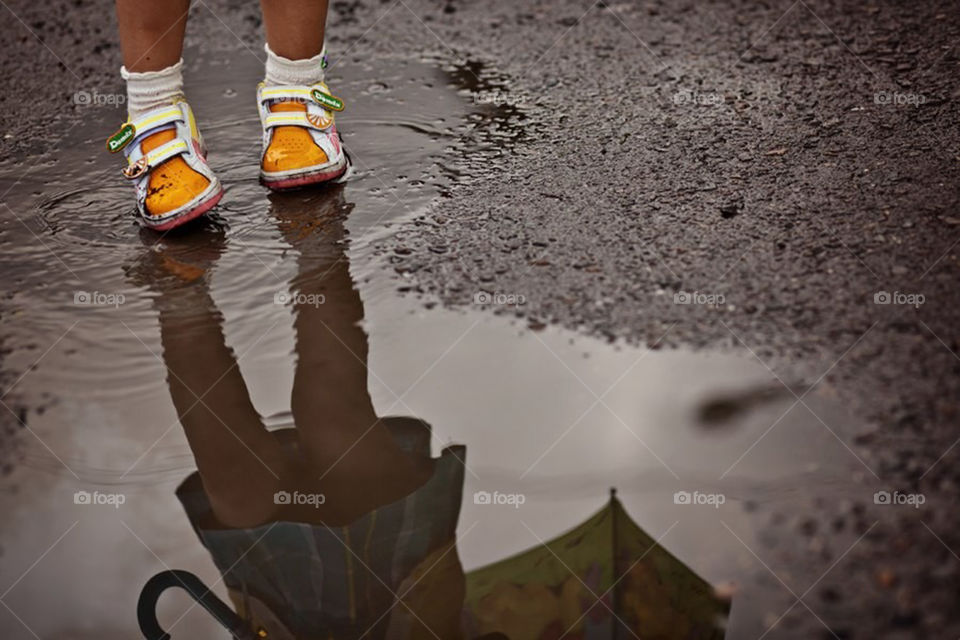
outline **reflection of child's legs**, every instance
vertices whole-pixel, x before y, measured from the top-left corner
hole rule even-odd
[[[363,329],[356,324],[362,319],[363,308],[348,271],[348,263],[344,261],[319,269],[302,268],[292,287],[305,302],[294,306],[297,361],[292,394],[292,408],[304,449],[318,467],[318,475],[326,472],[367,434],[369,440],[392,444],[383,427],[379,425],[367,388],[367,340]],[[322,295],[324,304],[309,304]],[[301,268],[310,260],[300,257]]]
[[[367,338],[359,323],[362,316],[362,303],[349,275],[349,264],[345,260],[321,272],[313,270],[295,279],[295,286],[306,301],[324,295],[324,304],[297,304],[295,323],[297,360],[291,405],[302,447],[307,456],[309,472],[304,482],[315,487],[327,497],[325,517],[331,521],[339,517],[345,523],[380,505],[402,498],[417,488],[429,477],[432,465],[428,460],[417,460],[400,450],[383,422],[376,416],[367,388]]]
[[[270,520],[276,509],[273,494],[285,485],[291,475],[288,464],[276,439],[267,432],[252,404],[232,350],[225,344],[221,317],[203,284],[195,284],[163,291],[156,303],[159,310],[164,363],[167,367],[170,392],[180,421],[195,457],[205,490],[215,513],[223,524],[236,527],[251,526]]]
[[[342,201],[331,191],[328,198],[313,202],[276,197],[272,208],[286,239],[298,252],[298,272],[291,284],[294,301],[297,363],[293,383],[291,407],[305,461],[302,489],[323,493],[327,499],[323,516],[328,523],[345,522],[377,506],[403,497],[421,485],[429,476],[433,465],[429,461],[415,459],[400,450],[389,431],[376,415],[367,386],[367,337],[360,323],[363,317],[363,304],[349,272],[349,262],[344,254],[342,220],[337,205]]]

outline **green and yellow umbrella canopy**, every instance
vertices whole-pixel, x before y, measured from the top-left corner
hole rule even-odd
[[[717,596],[713,588],[643,531],[626,512],[612,491],[610,501],[603,509],[572,530],[533,549],[468,573],[464,617],[467,638],[500,631],[512,640],[600,640],[636,638],[643,640],[722,640],[730,603]]]

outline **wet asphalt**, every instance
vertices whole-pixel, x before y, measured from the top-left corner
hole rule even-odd
[[[812,386],[825,385],[866,425],[845,442],[889,490],[924,492],[939,506],[874,527],[858,505],[817,504],[820,517],[796,525],[812,538],[840,522],[864,537],[853,548],[809,549],[835,555],[838,568],[825,576],[788,576],[797,593],[784,592],[785,605],[803,597],[769,637],[956,638],[960,624],[955,598],[960,586],[957,455],[960,358],[958,268],[960,230],[960,14],[950,2],[588,2],[388,2],[332,2],[327,41],[335,65],[337,52],[480,60],[510,87],[490,92],[478,77],[474,99],[488,107],[497,132],[454,190],[379,246],[407,294],[454,307],[473,307],[480,291],[524,297],[518,312],[531,327],[554,323],[586,334],[664,349],[679,346],[752,353],[800,396]],[[0,97],[4,157],[28,160],[35,151],[55,149],[63,129],[82,124],[87,112],[76,93],[122,94],[113,17],[104,2],[9,1],[0,31],[5,85]],[[260,48],[260,14],[254,3],[214,0],[194,3],[187,44],[198,54]],[[814,599],[831,611],[823,625],[805,606]],[[847,581],[843,565],[857,569],[858,581]],[[772,533],[766,552],[782,554]]]

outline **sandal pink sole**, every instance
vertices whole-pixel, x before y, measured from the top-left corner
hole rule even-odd
[[[261,178],[262,184],[272,190],[283,190],[296,188],[325,182],[336,179],[346,172],[348,166],[346,162],[343,166],[333,170],[291,178],[271,181]]]
[[[144,224],[150,228],[159,231],[166,231],[178,227],[199,217],[206,213],[218,204],[224,193],[222,186],[218,192],[192,209],[182,214],[171,220],[158,224],[153,224],[147,220],[144,220]]]

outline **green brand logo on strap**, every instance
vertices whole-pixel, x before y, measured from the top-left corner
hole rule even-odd
[[[122,126],[119,130],[108,138],[106,143],[108,151],[115,153],[123,149],[135,136],[135,126],[128,122]]]
[[[314,89],[312,92],[312,96],[315,101],[324,107],[330,110],[339,112],[344,110],[344,102],[340,99],[334,96],[325,93],[319,89]]]

